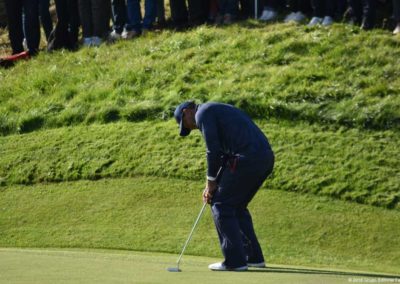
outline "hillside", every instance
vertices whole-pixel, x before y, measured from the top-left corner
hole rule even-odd
[[[172,141],[179,141],[172,126],[163,122],[171,118],[174,107],[183,100],[192,99],[202,102],[211,100],[231,103],[243,109],[259,121],[278,155],[276,171],[272,180],[275,189],[322,194],[353,201],[392,208],[398,207],[400,196],[399,152],[397,148],[400,128],[400,64],[400,40],[382,31],[362,32],[351,26],[336,25],[329,29],[312,29],[285,24],[263,25],[250,21],[226,28],[202,27],[182,33],[167,31],[97,49],[83,49],[75,53],[59,52],[49,54],[43,53],[29,62],[22,63],[10,70],[0,72],[0,131],[4,137],[0,142],[3,158],[0,162],[0,178],[2,184],[30,184],[45,181],[57,181],[126,176],[132,173],[198,179],[204,175],[203,146],[197,137],[195,142],[196,161],[190,160],[185,170],[179,169],[183,154],[176,154],[170,147]],[[37,130],[115,122],[139,122],[144,120],[155,122],[143,125],[145,133],[139,136],[125,129],[120,132],[111,126],[103,129],[116,135],[105,137],[90,127],[88,136],[84,127],[36,134]],[[87,161],[81,158],[95,137],[103,141]],[[82,137],[79,155],[60,158],[60,152],[70,152],[76,145],[75,137]],[[121,135],[137,141],[119,149],[116,143],[122,140]],[[168,165],[158,166],[159,153],[153,150],[159,148]],[[41,148],[55,139],[63,140],[57,149],[52,145]],[[128,161],[124,149],[140,154]],[[92,164],[101,164],[104,159],[108,165],[92,169]],[[40,149],[43,154],[39,156],[27,148]],[[16,152],[23,157],[24,164],[14,156]],[[35,132],[28,137],[13,134]],[[148,161],[140,158],[148,155],[153,158]],[[45,142],[40,138],[47,135],[51,135]],[[108,153],[110,145],[114,149],[112,154]],[[16,141],[21,141],[21,146],[16,146]]]
[[[200,199],[206,166],[204,143],[199,132],[182,139],[172,115],[175,106],[184,100],[193,99],[198,102],[215,101],[231,103],[245,110],[268,136],[276,155],[276,168],[250,206],[268,262],[276,263],[399,273],[400,163],[400,39],[379,30],[364,32],[352,26],[337,24],[328,29],[282,24],[264,25],[251,20],[223,28],[205,26],[183,32],[165,31],[148,34],[135,40],[70,52],[40,53],[37,57],[0,72],[0,247],[21,247],[96,248],[178,253],[201,205]],[[207,214],[187,254],[209,256],[220,256],[211,220]]]

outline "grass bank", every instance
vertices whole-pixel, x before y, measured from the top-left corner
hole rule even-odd
[[[57,182],[86,179],[93,180],[108,177],[115,178],[142,175],[160,177],[180,178],[199,181],[204,179],[205,167],[205,148],[203,140],[198,131],[186,138],[179,137],[176,123],[171,120],[166,122],[160,121],[149,121],[137,123],[121,123],[63,128],[47,131],[41,131],[23,135],[13,135],[0,138],[0,185],[24,184],[35,184],[45,182]],[[400,182],[400,154],[398,147],[400,140],[399,132],[387,131],[376,132],[351,129],[327,130],[319,126],[302,123],[271,122],[257,121],[268,137],[276,154],[276,167],[268,188],[304,193],[311,193],[328,196],[360,203],[399,209],[400,192],[398,186]]]
[[[314,123],[363,129],[394,129],[398,131],[400,126],[400,99],[397,95],[400,91],[400,40],[383,31],[363,32],[352,26],[337,24],[328,29],[311,28],[287,24],[269,25],[248,21],[224,28],[203,27],[180,33],[169,31],[151,34],[133,41],[116,43],[116,45],[90,49],[84,48],[74,53],[62,51],[49,54],[43,53],[31,61],[22,63],[10,70],[0,70],[0,133],[4,135],[30,132],[39,129],[98,122],[103,123],[121,120],[128,121],[139,121],[149,118],[170,117],[172,108],[184,99],[211,100],[232,103],[248,112],[252,117],[310,121]]]
[[[131,178],[114,180],[86,181],[30,186],[14,186],[3,188],[0,194],[0,247],[108,248],[145,251],[179,253],[201,206],[202,181],[197,182],[162,178]],[[277,264],[313,266],[396,273],[400,273],[399,252],[400,246],[397,227],[400,221],[400,212],[363,205],[356,205],[321,197],[270,190],[261,190],[250,207],[258,234],[268,262]],[[208,209],[188,249],[186,254],[221,257],[216,234]]]

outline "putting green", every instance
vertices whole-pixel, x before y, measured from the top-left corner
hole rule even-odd
[[[13,249],[5,248],[0,250],[0,283],[247,283],[347,283],[363,280],[382,279],[383,275],[373,275],[345,272],[337,272],[294,267],[285,267],[272,265],[265,269],[252,269],[247,272],[212,272],[207,269],[207,265],[218,260],[204,257],[184,256],[181,265],[182,273],[167,272],[167,267],[175,267],[176,255],[119,251],[89,250],[69,250]],[[400,281],[400,278],[393,278]]]

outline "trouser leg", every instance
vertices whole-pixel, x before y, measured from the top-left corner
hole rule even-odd
[[[101,38],[106,36],[109,30],[110,13],[111,9],[111,2],[108,0],[95,0],[93,1],[92,2],[92,19],[93,35]]]
[[[22,19],[22,0],[5,0],[5,6],[7,15],[8,23],[9,37],[12,49],[12,54],[16,54],[24,51],[23,44],[22,44],[24,36],[23,34]]]
[[[125,26],[126,22],[127,14],[125,0],[112,0],[111,2],[112,10],[112,14],[113,28],[117,33],[121,34]]]
[[[23,0],[23,8],[25,20],[24,23],[25,36],[27,41],[27,45],[30,53],[32,55],[37,53],[39,49],[40,39],[40,34],[39,11],[39,4],[38,0]]]
[[[93,36],[93,32],[92,19],[93,15],[92,14],[92,4],[90,0],[79,0],[79,13],[81,21],[82,27],[82,33],[84,38],[88,38]]]

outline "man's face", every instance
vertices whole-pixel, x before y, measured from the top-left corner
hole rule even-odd
[[[184,127],[192,130],[197,128],[197,126],[195,122],[195,110],[193,109],[189,109],[187,108],[183,110],[183,118],[182,116],[183,125]]]

